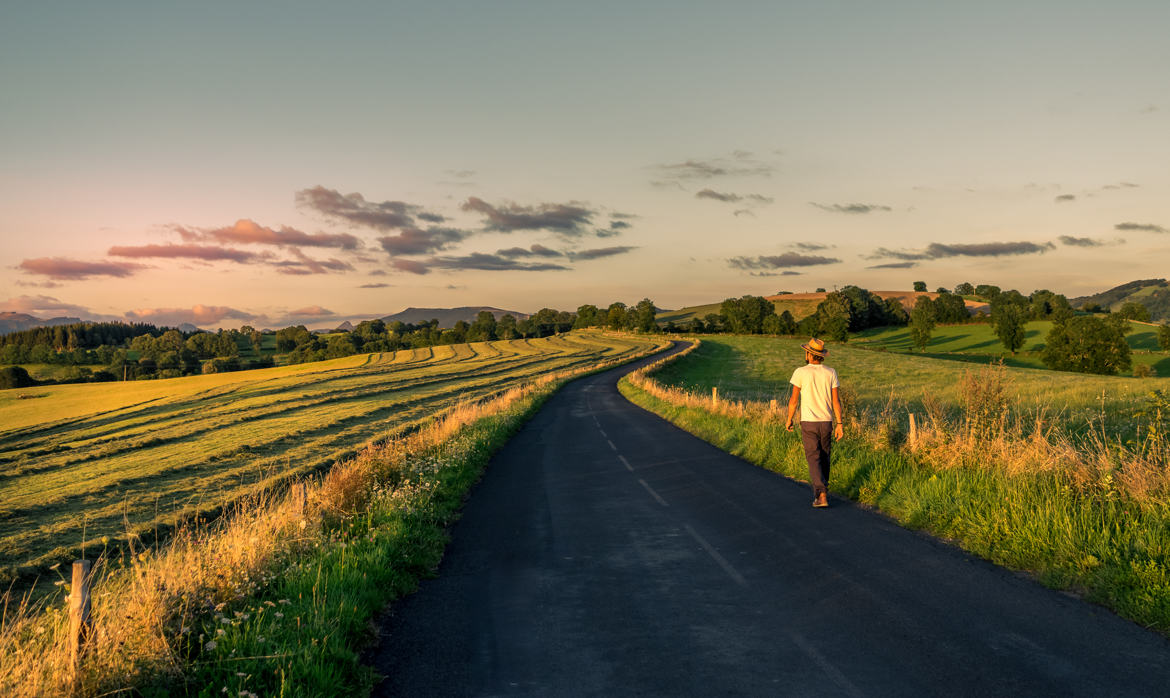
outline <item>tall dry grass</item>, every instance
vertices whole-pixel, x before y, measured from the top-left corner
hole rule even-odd
[[[546,374],[489,398],[458,404],[436,415],[432,424],[410,435],[365,449],[354,459],[337,464],[318,479],[306,479],[304,502],[286,493],[269,493],[241,502],[216,521],[190,524],[180,529],[163,545],[135,547],[115,561],[99,554],[91,574],[92,627],[83,660],[77,672],[70,665],[68,618],[59,595],[40,596],[4,594],[0,633],[0,694],[14,698],[71,695],[94,696],[130,692],[144,681],[168,677],[180,679],[185,667],[183,648],[215,641],[211,638],[191,637],[197,619],[217,613],[225,604],[245,599],[268,583],[276,562],[324,542],[330,536],[330,520],[354,516],[376,492],[394,488],[402,479],[403,470],[415,455],[454,439],[461,430],[480,419],[505,412],[520,401],[552,389],[571,378],[627,362],[664,348],[661,342],[637,354],[598,363],[587,367]]]

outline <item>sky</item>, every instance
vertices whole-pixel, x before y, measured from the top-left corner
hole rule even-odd
[[[952,287],[963,281],[1083,296],[1135,279],[1167,277],[1170,264],[1170,4],[1163,1],[867,2],[520,2],[7,2],[0,10],[0,311],[220,327],[332,326],[417,307],[491,306],[524,312],[653,299],[661,309],[716,302],[728,297],[858,285],[874,290]]]

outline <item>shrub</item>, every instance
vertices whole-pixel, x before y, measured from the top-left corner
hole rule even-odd
[[[0,389],[30,387],[38,384],[22,366],[6,366],[0,369]]]
[[[1147,364],[1138,364],[1133,367],[1132,374],[1135,378],[1147,378],[1154,377],[1157,375],[1153,367]]]

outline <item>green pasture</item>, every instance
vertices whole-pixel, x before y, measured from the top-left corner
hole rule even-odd
[[[1033,321],[1026,324],[1026,342],[1015,356],[1005,349],[989,323],[978,323],[938,326],[934,330],[925,352],[919,352],[913,345],[908,327],[885,327],[865,330],[850,337],[851,344],[894,352],[913,353],[920,356],[961,361],[985,363],[990,360],[1002,360],[1005,365],[1024,368],[1046,368],[1039,357],[1053,323],[1049,321]],[[1132,358],[1134,366],[1143,364],[1151,366],[1159,376],[1170,377],[1170,353],[1161,350],[1157,341],[1158,325],[1130,321],[1131,332],[1125,338],[1132,351]]]
[[[1110,435],[1131,438],[1135,429],[1134,411],[1141,409],[1145,397],[1152,389],[1170,390],[1170,377],[1141,379],[1078,374],[1023,367],[1008,366],[1004,369],[1014,410],[1020,416],[1042,415],[1049,423],[1058,423],[1074,432],[1082,432],[1091,424],[1104,427]],[[701,346],[690,355],[665,367],[655,378],[664,383],[706,393],[717,386],[722,397],[763,401],[788,399],[790,373],[803,363],[802,339],[740,336],[703,336]],[[952,409],[961,405],[960,382],[965,373],[980,367],[927,354],[875,351],[852,343],[831,345],[828,364],[837,370],[848,396],[864,408],[880,409],[889,404],[921,412],[927,396]],[[969,336],[979,325],[948,327]],[[978,344],[978,340],[954,340],[970,347]]]
[[[549,338],[428,347],[250,371],[163,380],[45,386],[0,392],[0,580],[23,576],[75,555],[83,545],[92,554],[131,535],[150,539],[191,516],[210,515],[243,496],[277,484],[290,477],[321,469],[375,441],[411,428],[449,406],[523,384],[544,373],[583,366],[636,353],[652,343],[583,331]]]

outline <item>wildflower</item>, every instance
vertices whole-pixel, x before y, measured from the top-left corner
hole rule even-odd
[[[280,619],[284,617],[284,614],[280,612],[275,612],[274,615],[277,619]]]
[[[217,642],[213,640],[208,642],[204,646],[206,650],[211,651],[215,650],[217,646]]]
[[[232,622],[231,619],[225,617],[221,617],[220,616],[219,621],[224,624],[228,624]]]
[[[225,634],[225,630],[221,628],[217,628],[219,629],[216,629],[216,635],[217,637],[222,636]]]

